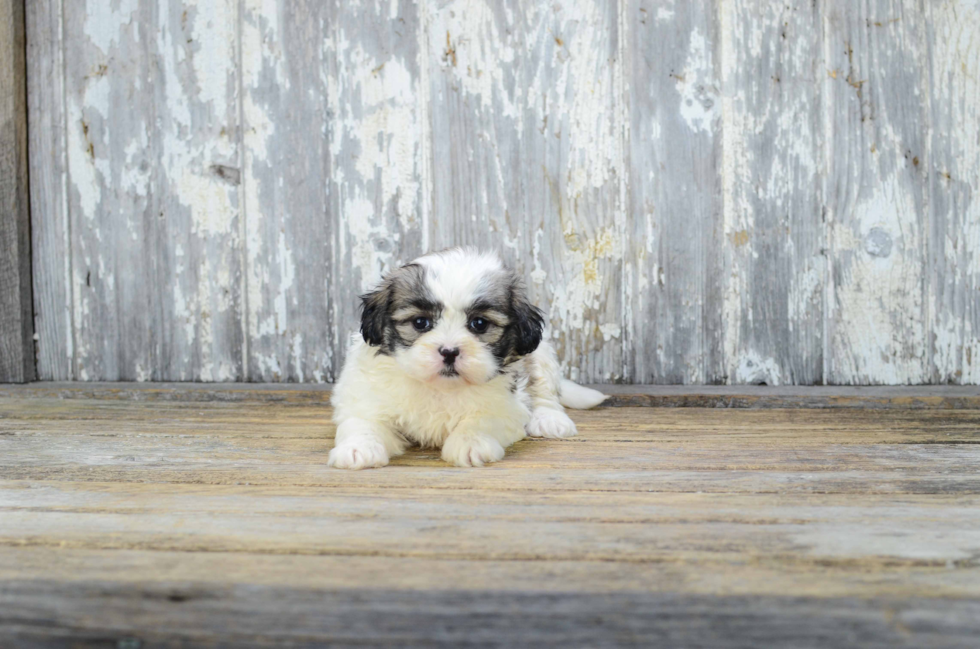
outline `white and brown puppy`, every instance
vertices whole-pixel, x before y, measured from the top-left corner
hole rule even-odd
[[[335,448],[330,452],[328,465],[339,468],[358,469],[383,466],[411,444],[442,449],[442,459],[458,466],[479,466],[502,459],[505,447],[527,436],[562,438],[576,434],[576,427],[562,407],[591,408],[605,400],[605,395],[561,379],[555,354],[550,344],[542,341],[543,316],[528,300],[523,282],[515,273],[505,268],[495,254],[465,249],[454,249],[424,256],[388,274],[376,290],[364,296],[360,336],[354,335],[332,399],[337,427]]]

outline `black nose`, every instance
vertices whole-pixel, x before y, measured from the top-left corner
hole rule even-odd
[[[445,365],[452,365],[457,357],[458,357],[460,352],[459,348],[440,348],[439,351],[443,357]]]

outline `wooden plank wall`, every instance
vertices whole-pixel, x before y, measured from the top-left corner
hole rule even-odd
[[[554,339],[569,377],[590,382],[824,384],[980,383],[980,5],[974,0],[716,0],[711,4],[664,0],[365,0],[360,3],[271,0],[39,1],[28,3],[35,314],[40,378],[56,380],[332,381],[357,318],[356,296],[388,269],[428,250],[463,244],[496,247],[525,273],[533,297],[547,309]]]
[[[35,373],[31,284],[30,228],[28,176],[27,99],[25,48],[25,17],[23,0],[0,0],[0,383],[32,381]]]

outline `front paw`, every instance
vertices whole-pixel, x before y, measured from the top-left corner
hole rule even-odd
[[[345,442],[330,451],[327,466],[341,469],[357,470],[369,468],[379,468],[387,465],[390,457],[382,444],[373,440],[359,440],[355,442]]]
[[[577,434],[577,429],[575,424],[564,411],[541,407],[534,410],[530,420],[526,426],[526,432],[531,437],[554,438],[568,438]]]
[[[481,467],[486,464],[500,460],[504,457],[504,449],[498,441],[488,436],[465,436],[449,435],[442,449],[442,460],[460,467]]]

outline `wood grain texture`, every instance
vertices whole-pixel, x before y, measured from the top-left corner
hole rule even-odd
[[[722,253],[721,100],[718,21],[714,5],[702,3],[664,3],[639,0],[629,3],[630,63],[630,193],[629,261],[625,278],[630,298],[626,316],[633,381],[641,383],[725,383],[721,299],[724,258]]]
[[[154,402],[0,397],[0,608],[0,643],[11,646],[102,646],[124,640],[205,646],[321,645],[327,641],[374,646],[408,643],[453,646],[648,646],[652,637],[695,646],[970,646],[978,630],[980,528],[973,513],[980,505],[975,467],[980,455],[980,411],[740,410],[619,408],[573,413],[582,434],[567,441],[519,441],[501,462],[477,471],[448,467],[431,451],[413,450],[380,471],[346,472],[324,467],[334,428],[323,404]]]
[[[458,595],[481,590],[485,593],[508,590],[514,595],[532,590],[541,597],[571,592],[599,594],[634,592],[673,593],[675,583],[685,583],[685,591],[698,595],[760,596],[780,589],[794,590],[799,597],[907,597],[916,592],[924,597],[941,593],[943,583],[958,585],[945,591],[952,597],[970,598],[973,590],[969,581],[974,572],[961,566],[955,580],[944,568],[907,566],[900,579],[874,571],[856,571],[846,564],[815,571],[806,566],[772,562],[733,564],[713,575],[704,575],[704,567],[693,562],[576,562],[472,560],[445,561],[407,557],[280,554],[250,554],[245,562],[238,553],[113,550],[88,550],[79,548],[7,547],[0,554],[0,574],[5,582],[35,580],[46,571],[58,570],[62,587],[103,580],[120,588],[135,584],[188,596],[199,589],[214,592],[231,584],[248,584],[255,588],[287,585],[297,590],[315,590],[326,585],[341,590],[376,583],[390,592],[406,592],[420,598],[425,591],[445,589]],[[472,578],[459,580],[460,571],[466,571]]]
[[[830,383],[922,383],[928,381],[927,338],[928,287],[925,254],[927,237],[929,145],[926,136],[929,123],[925,21],[922,2],[885,1],[864,3],[832,2],[827,5],[825,43],[828,73],[824,88],[828,144],[826,204],[832,262],[827,323],[830,349],[825,379]]]
[[[940,383],[980,384],[980,253],[980,197],[980,83],[980,6],[966,2],[926,3],[928,49],[930,53],[930,86],[931,127],[929,179],[931,224],[927,254],[931,270],[928,280],[930,288],[931,380]]]
[[[712,494],[710,498],[678,494],[635,496],[615,494],[615,513],[610,511],[607,494],[547,494],[541,496],[464,491],[451,499],[444,491],[409,493],[392,486],[377,490],[311,489],[302,496],[262,486],[251,489],[176,485],[169,494],[152,495],[161,488],[150,484],[116,489],[110,484],[36,483],[30,488],[7,482],[0,491],[3,515],[17,530],[0,536],[0,553],[12,547],[113,551],[248,553],[252,555],[369,556],[433,561],[616,562],[637,564],[690,562],[758,565],[772,568],[779,564],[812,564],[821,561],[843,573],[858,563],[884,572],[889,561],[913,573],[945,567],[946,557],[956,557],[963,570],[976,576],[978,567],[971,557],[980,529],[957,522],[976,508],[978,498],[938,499],[924,495],[908,496],[898,505],[893,497],[870,496],[865,507],[876,510],[875,524],[865,524],[866,508],[849,505],[846,498],[830,497],[817,504],[808,496],[746,497]],[[977,591],[957,583],[953,591],[962,596]],[[741,592],[761,591],[760,583],[742,587]],[[811,586],[800,594],[819,594]],[[903,530],[913,539],[902,544]],[[193,530],[181,531],[192,520]],[[847,592],[839,584],[833,590]]]
[[[980,10],[972,0],[912,0],[677,3],[641,0],[312,2],[168,0],[161,5],[39,2],[28,7],[31,162],[38,372],[44,379],[330,382],[338,376],[350,332],[357,329],[358,297],[387,270],[427,251],[458,245],[493,247],[524,274],[534,300],[545,310],[566,376],[583,382],[661,384],[977,384],[980,320],[976,187],[979,182],[976,105]]]
[[[246,233],[248,314],[245,323],[251,381],[333,381],[341,366],[350,332],[357,330],[358,296],[378,281],[382,274],[421,253],[422,204],[419,84],[419,23],[416,6],[404,2],[392,11],[391,3],[313,3],[307,5],[247,3],[242,24],[244,80]]]
[[[332,94],[330,107],[332,176],[330,186],[334,216],[333,257],[329,328],[334,348],[332,362],[320,382],[339,375],[351,334],[359,330],[360,296],[375,286],[385,272],[409,262],[426,251],[426,142],[424,66],[423,3],[381,0],[351,3],[341,0],[336,3],[334,43],[335,66],[330,75]]]
[[[463,0],[440,5],[428,19],[428,46],[432,135],[432,182],[431,249],[463,244],[495,248],[525,275],[532,297],[545,311],[555,347],[562,359],[577,359],[565,367],[573,378],[597,377],[605,383],[623,380],[621,287],[625,180],[622,134],[623,66],[620,55],[618,2],[499,3],[480,0]]]
[[[821,86],[826,73],[822,66],[821,17],[817,3],[773,3],[755,0],[722,3],[723,130],[724,198],[724,242],[727,285],[724,291],[724,355],[728,382],[739,384],[823,384],[824,228],[821,211],[820,178],[822,141]]]
[[[66,187],[67,169],[65,119],[65,93],[62,1],[58,0],[40,0],[25,3],[28,39],[27,61],[29,85],[28,106],[30,173],[30,199],[33,217],[31,222],[35,327],[37,338],[37,379],[63,381],[74,378],[74,327],[72,321],[72,304],[71,255],[65,252],[71,249]]]
[[[77,379],[119,379],[230,380],[244,377],[241,354],[238,231],[240,174],[239,170],[236,1],[201,4],[175,2],[154,6],[125,3],[110,6],[101,2],[66,4],[64,15],[70,220]]]
[[[626,380],[623,353],[622,315],[624,304],[622,285],[625,239],[626,177],[624,141],[626,88],[621,19],[624,3],[618,0],[522,4],[521,25],[526,29],[523,71],[527,109],[523,118],[525,185],[524,217],[529,224],[523,257],[530,268],[531,296],[545,309],[552,332],[552,341],[567,374],[574,380],[612,383]]]
[[[868,387],[722,386],[594,385],[595,389],[604,391],[609,398],[602,405],[613,407],[654,407],[823,409],[852,408],[879,410],[980,410],[980,388],[973,386],[878,386]],[[131,401],[264,403],[329,405],[332,386],[324,384],[234,384],[47,382],[27,385],[0,385],[0,397],[121,400]]]
[[[3,0],[0,4],[0,117],[0,382],[24,382],[33,380],[35,372],[33,333],[33,302],[31,287],[30,211],[29,213],[26,56],[24,3],[20,0]]]
[[[241,21],[243,146],[243,279],[246,307],[243,327],[247,358],[247,379],[263,381],[300,381],[321,379],[332,371],[334,346],[329,324],[331,316],[330,296],[335,265],[332,241],[336,225],[329,184],[334,168],[329,151],[332,131],[331,97],[336,90],[329,81],[334,62],[332,26],[336,16],[331,2],[282,3],[245,2]]]
[[[976,630],[977,604],[969,599],[832,599],[712,596],[637,593],[605,594],[564,592],[560,593],[460,592],[449,589],[421,594],[373,589],[292,589],[276,587],[190,585],[180,582],[117,585],[95,580],[67,587],[51,582],[13,582],[0,587],[0,599],[14,622],[0,627],[0,636],[14,647],[91,647],[176,644],[197,647],[384,647],[403,646],[499,648],[526,646],[607,648],[649,646],[651,641],[677,642],[681,646],[737,647],[801,645],[820,649],[918,647],[971,648]]]
[[[523,264],[527,247],[528,216],[523,198],[528,190],[523,181],[527,171],[522,128],[527,110],[527,80],[522,76],[531,52],[519,2],[487,2],[483,0],[462,0],[428,5],[426,33],[427,100],[431,126],[431,211],[427,236],[433,250],[459,245],[499,248],[512,260]]]

